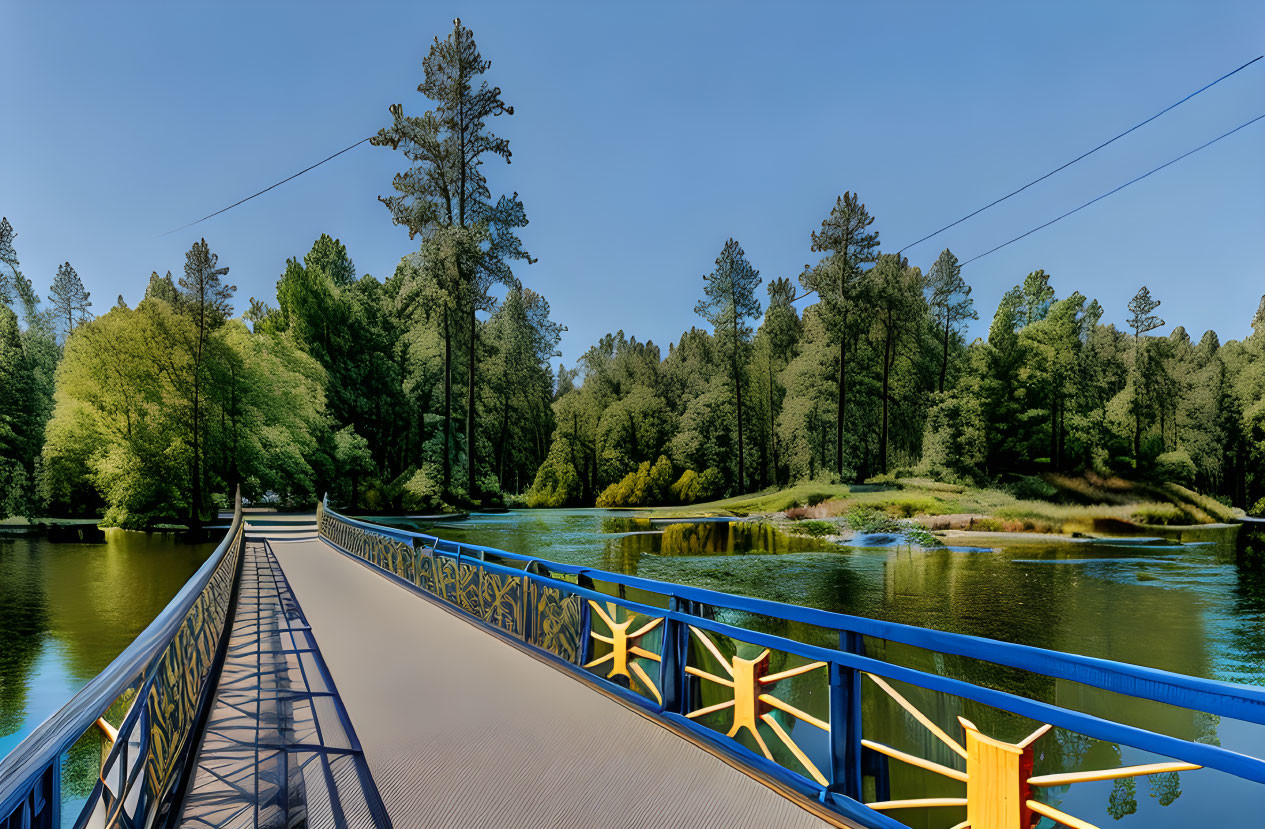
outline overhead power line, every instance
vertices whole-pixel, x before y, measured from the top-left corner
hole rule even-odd
[[[962,266],[970,264],[1058,222],[1194,154],[1260,121],[1265,120],[1265,112],[1232,129],[1112,189],[1076,207],[1003,243],[962,262]],[[793,301],[799,301],[814,292],[809,290],[795,297]]]
[[[1100,201],[1196,153],[1265,118],[1265,112],[1252,119],[1163,164],[1116,187],[1075,208],[1064,213],[1059,216],[961,263],[965,266],[1039,231]]]
[[[1001,203],[1093,154],[1163,115],[1210,88],[1243,70],[1265,57],[1261,55],[1256,57],[1186,96],[1151,116],[1078,156],[1011,192],[971,212],[910,244],[898,249],[902,252],[932,238]]]
[[[302,170],[228,206],[178,228],[166,232],[160,235],[165,236],[188,228],[221,214],[296,178],[301,175],[312,170],[370,140],[371,136],[367,136],[353,144]]]

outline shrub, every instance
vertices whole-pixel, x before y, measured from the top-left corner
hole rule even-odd
[[[483,501],[489,504],[499,504],[503,503],[503,496],[501,491],[499,479],[494,475],[489,473],[479,477],[476,481],[476,489]]]
[[[1161,454],[1155,459],[1154,472],[1155,476],[1161,481],[1180,484],[1188,487],[1193,485],[1197,470],[1189,454],[1184,450],[1176,450]]]
[[[647,461],[641,463],[636,471],[628,474],[622,480],[607,487],[599,496],[596,502],[597,507],[646,506],[664,503],[672,488],[672,466],[667,457],[661,455],[653,466]]]
[[[834,522],[817,520],[799,521],[794,526],[794,532],[805,534],[817,538],[823,537],[836,534],[839,528]]]
[[[571,462],[569,453],[570,449],[565,440],[555,440],[550,448],[547,458],[538,470],[535,478],[526,496],[528,507],[551,508],[561,507],[580,501],[583,491],[583,486],[579,476]]]
[[[899,497],[888,504],[886,509],[889,515],[896,518],[907,518],[925,514],[939,514],[943,512],[940,501],[932,497]]]
[[[1163,525],[1181,523],[1186,521],[1185,513],[1175,505],[1160,503],[1143,505],[1135,509],[1132,514],[1132,520],[1142,524]]]
[[[857,532],[867,534],[896,532],[900,530],[900,524],[890,516],[871,507],[861,506],[856,506],[846,515],[846,520],[850,528]]]
[[[699,500],[711,500],[722,496],[724,489],[724,479],[722,473],[714,467],[710,467],[699,475]]]
[[[904,535],[907,541],[926,548],[940,547],[944,546],[942,541],[927,529],[915,524],[907,524],[903,526]]]
[[[425,468],[419,468],[403,483],[401,497],[401,505],[404,510],[410,512],[441,512],[444,508],[441,486],[428,473]]]
[[[830,499],[833,495],[829,492],[811,492],[805,496],[805,500],[808,507],[816,506]]]
[[[928,413],[923,443],[923,464],[935,476],[974,480],[981,479],[986,447],[984,415],[979,402],[974,396],[949,393],[937,395],[935,404]]]
[[[700,476],[694,470],[686,469],[678,479],[669,489],[669,496],[674,502],[685,505],[694,503],[698,500],[700,487],[699,482]]]
[[[1047,500],[1053,497],[1058,491],[1057,487],[1037,476],[1023,476],[1006,488],[1019,500]]]

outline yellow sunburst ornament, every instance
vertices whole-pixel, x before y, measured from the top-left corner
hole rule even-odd
[[[867,673],[868,677],[895,702],[951,750],[965,760],[966,770],[962,771],[927,760],[869,740],[861,740],[863,746],[897,760],[967,784],[965,798],[921,798],[873,802],[865,805],[876,810],[935,807],[966,806],[967,818],[951,829],[1029,829],[1040,815],[1072,829],[1098,829],[1094,825],[1032,798],[1032,788],[1199,769],[1197,765],[1179,762],[1142,765],[1095,771],[1033,776],[1033,744],[1053,727],[1045,724],[1018,743],[1007,743],[985,735],[968,719],[957,717],[964,732],[965,746],[957,742],[880,677]]]
[[[726,658],[707,635],[696,627],[690,626],[690,630],[730,676],[728,680],[687,664],[686,673],[732,689],[734,694],[730,700],[698,709],[686,714],[691,719],[733,707],[733,723],[726,736],[733,738],[744,728],[750,733],[765,757],[773,761],[772,755],[757,726],[761,722],[767,725],[819,785],[826,786],[827,780],[769,710],[775,708],[829,733],[829,724],[762,690],[765,686],[827,666],[826,662],[815,662],[768,675],[770,651],[766,649],[754,659],[744,659],[735,655],[731,660]]]
[[[611,631],[610,637],[591,630],[592,638],[612,646],[611,652],[586,664],[584,668],[594,668],[609,661],[613,662],[606,678],[623,676],[631,682],[634,675],[650,692],[662,706],[662,698],[656,685],[634,659],[638,657],[660,662],[660,656],[635,644],[636,640],[654,630],[663,622],[663,617],[655,618],[633,632],[628,631],[634,620],[634,614],[629,614],[622,623],[614,621],[619,612],[615,603],[607,602],[605,610],[596,602],[588,600],[592,609]]]

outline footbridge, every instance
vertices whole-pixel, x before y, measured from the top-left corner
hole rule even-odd
[[[575,567],[356,520],[320,504],[313,517],[243,516],[239,501],[228,535],[188,584],[124,653],[0,763],[0,829],[48,827],[448,826],[814,826],[1027,829],[1036,826],[1093,827],[1110,805],[1104,786],[1145,776],[1171,794],[1180,775],[1215,776],[1221,798],[1262,798],[1265,689]],[[1167,804],[1178,825],[1204,825],[1209,808],[1197,799],[1183,804],[1179,785]],[[1244,745],[1217,745],[1199,725],[1219,718],[1243,722]]]

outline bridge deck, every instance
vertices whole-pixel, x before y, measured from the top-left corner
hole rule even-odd
[[[306,618],[343,701],[388,814],[396,826],[633,827],[662,826],[822,826],[824,821],[755,779],[628,708],[318,541],[312,526],[307,534],[279,528],[268,533],[271,547]]]

